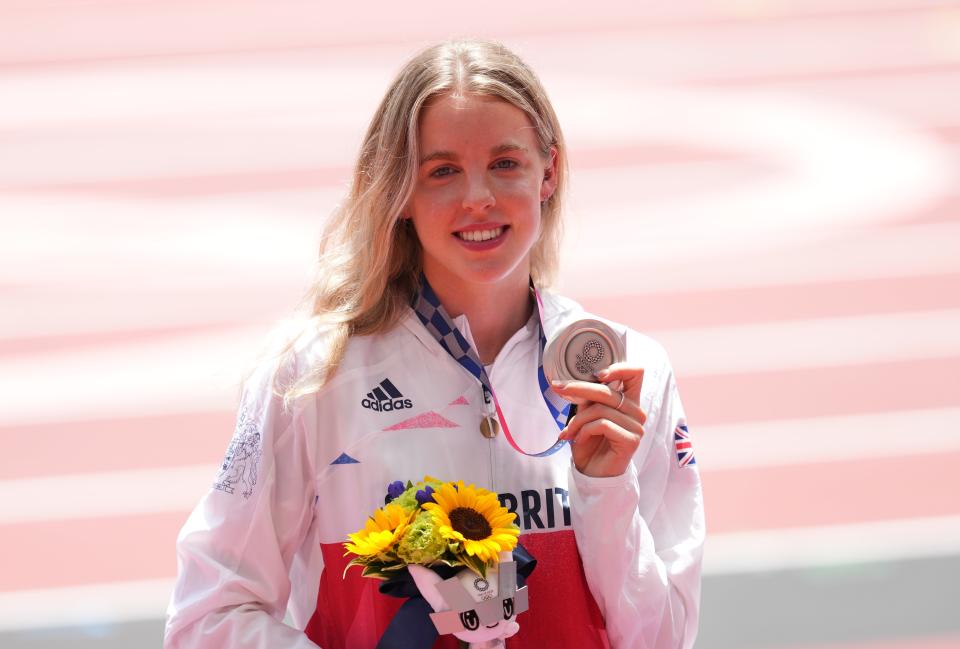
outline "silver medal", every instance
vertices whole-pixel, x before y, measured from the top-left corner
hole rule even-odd
[[[591,319],[584,319],[573,322],[554,335],[545,347],[543,358],[544,373],[549,381],[568,381],[573,380],[598,382],[593,374],[625,359],[625,345],[622,336],[605,323]]]

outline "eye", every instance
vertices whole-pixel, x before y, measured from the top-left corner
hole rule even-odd
[[[431,172],[429,176],[440,178],[445,177],[454,173],[455,169],[448,165],[438,167]]]
[[[476,630],[479,626],[480,622],[479,617],[475,610],[471,610],[460,613],[459,618],[465,629],[469,631]]]
[[[511,169],[517,167],[518,163],[514,160],[510,159],[503,159],[496,161],[493,165],[493,167],[499,169]]]
[[[508,619],[513,616],[514,610],[514,602],[512,597],[503,600],[504,620]]]

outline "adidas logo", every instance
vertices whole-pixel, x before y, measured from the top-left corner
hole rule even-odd
[[[412,401],[403,397],[399,390],[395,387],[389,379],[385,378],[379,385],[369,392],[361,402],[362,407],[379,412],[386,412],[408,408],[412,408]]]

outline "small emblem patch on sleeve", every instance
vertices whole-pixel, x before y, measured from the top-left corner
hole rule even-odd
[[[240,411],[235,431],[228,448],[213,487],[218,490],[231,494],[237,491],[245,498],[250,497],[257,482],[257,471],[262,452],[262,435],[258,422],[252,418],[246,408]]]
[[[691,440],[685,420],[680,419],[674,433],[674,439],[678,463],[681,468],[687,466],[696,464]]]

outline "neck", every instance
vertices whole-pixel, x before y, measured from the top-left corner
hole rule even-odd
[[[466,284],[459,282],[455,285],[447,285],[439,278],[430,277],[430,273],[425,273],[432,288],[447,312],[453,318],[463,314],[467,317],[479,358],[483,364],[491,364],[505,344],[529,319],[532,309],[528,277],[522,275],[518,280],[511,278],[509,284],[499,282],[492,284]]]

